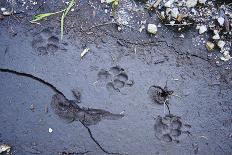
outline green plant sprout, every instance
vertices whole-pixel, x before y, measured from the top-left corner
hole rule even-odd
[[[61,17],[61,39],[63,39],[64,29],[64,20],[68,13],[75,4],[75,0],[70,0],[69,4],[66,9],[59,11],[51,13],[44,13],[36,15],[32,18],[34,19],[29,22],[34,23],[38,23],[38,21],[43,20],[45,18],[49,17],[49,16],[61,13],[63,13]]]

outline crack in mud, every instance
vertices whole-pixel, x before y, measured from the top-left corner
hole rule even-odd
[[[18,76],[22,76],[30,78],[39,82],[49,87],[55,92],[63,97],[63,98],[71,103],[71,100],[68,100],[65,96],[60,90],[50,83],[42,79],[31,74],[18,71],[12,69],[4,68],[0,68],[0,72],[7,73],[9,73],[14,74]],[[85,123],[85,119],[83,121],[80,121],[82,125],[86,128],[88,132],[90,137],[93,141],[104,153],[110,154],[123,155],[119,153],[110,152],[103,148],[98,141],[94,138],[92,133],[90,129]],[[79,106],[75,104],[78,108]],[[84,114],[84,119],[85,117],[85,116]],[[87,110],[89,110],[88,108]],[[87,151],[86,153],[88,153]]]
[[[90,128],[83,123],[81,122],[83,125],[87,130],[89,134],[91,139],[96,143],[94,144],[97,144],[100,149],[105,153],[109,154],[122,155],[124,154],[118,153],[110,152],[104,149],[100,144],[93,136],[92,132],[91,132]]]
[[[182,53],[178,52],[174,46],[168,44],[167,41],[163,40],[152,40],[145,42],[132,42],[128,40],[120,38],[114,35],[107,32],[104,32],[105,34],[114,38],[118,40],[127,44],[136,45],[145,46],[149,45],[153,45],[158,46],[158,43],[165,43],[167,47],[172,48],[176,54],[177,53],[179,55],[184,55],[198,58],[204,61],[206,61],[211,64],[209,61],[209,59],[205,58],[195,54],[187,53]]]
[[[64,152],[59,153],[59,155],[81,155],[85,154],[90,153],[90,151],[80,152],[68,152],[62,151]]]
[[[4,72],[14,74],[20,76],[22,76],[30,78],[35,80],[50,87],[53,91],[64,96],[66,98],[65,96],[60,90],[50,83],[42,79],[31,74],[18,71],[12,70],[13,69],[4,68],[0,68],[0,72]]]
[[[182,53],[178,52],[174,46],[172,45],[170,45],[166,42],[168,41],[163,40],[159,40],[158,42],[165,43],[167,47],[172,48],[176,54],[177,53],[179,55],[184,55],[198,58],[202,60],[206,61],[210,64],[211,64],[207,58],[204,58],[195,54],[187,53]]]

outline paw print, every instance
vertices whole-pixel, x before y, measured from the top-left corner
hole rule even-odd
[[[157,138],[164,142],[174,142],[179,143],[179,139],[181,135],[188,133],[188,134],[191,132],[187,131],[183,131],[183,124],[180,117],[173,115],[167,115],[164,117],[159,116],[155,119],[156,121],[154,127],[155,134]]]
[[[59,50],[60,49],[59,42],[59,38],[52,34],[52,31],[48,29],[45,29],[43,30],[33,38],[32,45],[33,49],[37,52],[38,55],[46,55],[53,54]]]
[[[133,85],[133,81],[131,80],[129,80],[128,76],[125,70],[122,68],[118,66],[113,66],[115,67],[112,67],[108,70],[101,69],[98,73],[98,80],[106,83],[106,87],[108,91],[113,92],[120,92],[120,89],[122,89],[126,86],[131,86]]]

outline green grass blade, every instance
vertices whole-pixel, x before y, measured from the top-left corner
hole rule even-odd
[[[32,22],[36,22],[44,19],[45,18],[55,14],[56,14],[66,11],[64,10],[60,10],[62,11],[58,11],[53,13],[46,13],[38,14],[33,17],[33,21],[32,19],[30,22],[34,23]]]
[[[75,4],[75,0],[71,0],[68,6],[63,13],[61,19],[61,41],[63,39],[64,29],[64,20],[66,16],[71,9]]]

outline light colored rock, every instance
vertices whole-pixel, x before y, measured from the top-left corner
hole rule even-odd
[[[222,50],[226,43],[224,41],[220,40],[219,40],[217,44],[218,47]]]
[[[9,153],[11,148],[9,145],[5,144],[1,144],[0,147],[0,154],[4,152],[5,152]]]
[[[207,31],[207,27],[204,25],[203,25],[199,27],[199,34],[202,34],[206,32]]]
[[[205,4],[207,0],[199,0],[197,1],[201,4]]]
[[[175,21],[170,21],[170,25],[173,26],[175,25]]]
[[[197,4],[198,0],[187,0],[186,5],[187,7],[192,8],[190,7],[195,7]]]
[[[214,37],[213,35],[212,39],[217,40],[221,39],[220,38],[219,33],[218,35],[218,30],[214,30]]]
[[[219,17],[217,20],[221,27],[222,25],[223,27],[225,19],[223,17]]]
[[[152,34],[156,34],[157,32],[157,26],[154,24],[148,24],[147,31]]]
[[[162,19],[165,19],[165,13],[166,12],[162,11],[161,14],[160,14]]]
[[[229,51],[224,51],[223,56],[219,58],[223,61],[227,61],[231,59],[232,59],[232,57],[230,55]]]
[[[214,48],[215,47],[214,43],[208,41],[206,44],[206,47],[208,51],[212,51]]]
[[[179,12],[178,8],[175,8],[171,9],[171,16],[175,18],[177,18],[179,14]]]
[[[169,9],[174,2],[174,0],[170,0],[168,1],[164,4],[165,7],[169,7]]]

